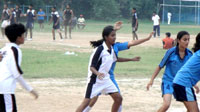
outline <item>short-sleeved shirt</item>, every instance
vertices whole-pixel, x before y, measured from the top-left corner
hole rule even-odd
[[[28,9],[27,12],[27,23],[33,23],[34,21],[35,14],[35,10],[31,9],[33,10]]]
[[[10,24],[14,24],[15,23],[16,13],[15,11],[12,11],[12,17],[10,23]]]
[[[171,38],[166,37],[166,39],[165,37],[162,41],[164,42],[163,48],[165,49],[169,49],[173,47],[174,40]]]
[[[185,64],[179,71],[173,81],[173,83],[174,83],[187,87],[193,87],[200,79],[200,50],[196,51],[193,55]]]
[[[51,12],[51,17],[53,18],[53,22],[54,24],[58,21],[59,17],[60,17],[58,12],[56,10],[55,12]]]
[[[80,23],[84,23],[85,21],[86,20],[82,17],[80,18],[78,18],[78,22]]]
[[[115,43],[113,46],[114,51],[116,56],[118,57],[118,52],[121,51],[129,49],[128,46],[128,42],[123,42],[125,43]],[[116,65],[116,61],[114,62],[113,62],[112,66],[109,72],[110,76],[111,79],[114,80],[114,70]]]
[[[90,58],[88,69],[88,83],[102,83],[110,79],[110,75],[109,72],[113,62],[114,62],[118,59],[117,58],[115,54],[112,45],[110,51],[105,43],[104,41],[103,44],[99,46],[96,48],[95,49],[92,54]],[[92,73],[92,70],[91,72],[90,67],[94,67],[98,72],[103,73],[104,73],[105,77],[104,76],[103,80],[98,79],[96,74]]]
[[[16,78],[23,74],[23,73],[20,67],[22,59],[22,53],[20,49],[19,50],[19,46],[14,43],[7,43],[6,46],[1,49],[0,50],[1,54],[3,54],[3,58],[1,62],[0,63],[0,94],[14,94],[16,86]]]
[[[39,11],[38,13],[38,20],[44,20],[44,16],[39,16],[40,15],[45,15],[45,12],[43,11]]]
[[[156,15],[152,17],[153,23],[154,26],[159,25],[159,23],[160,17],[157,15]]]
[[[135,27],[137,18],[138,18],[137,15],[137,13],[133,13],[132,16],[132,27]]]
[[[3,13],[2,11],[4,17],[3,20],[9,20],[10,16],[9,11],[9,9],[3,9]]]
[[[181,59],[179,54],[179,50],[178,47],[174,47],[170,49],[166,52],[166,53],[159,65],[160,68],[164,68],[162,67],[166,66],[165,69],[162,80],[165,81],[170,82],[172,83],[175,76],[178,71],[188,60],[192,55],[192,52],[188,49],[186,47],[185,52],[185,54],[184,59]]]
[[[19,19],[22,12],[21,9],[15,9],[17,19]]]

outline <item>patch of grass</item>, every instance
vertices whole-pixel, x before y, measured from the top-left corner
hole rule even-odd
[[[175,35],[180,31],[183,30],[187,31],[191,34],[197,35],[195,34],[199,33],[199,26],[195,25],[191,25],[187,24],[183,25],[183,24],[172,23],[171,25],[163,24],[161,24],[161,33],[163,34],[167,32],[171,32],[174,36]],[[94,33],[99,32],[101,33],[104,27],[108,25],[112,25],[116,22],[115,21],[111,22],[107,22],[91,20],[86,20],[86,26],[84,30],[80,30],[77,28],[71,31],[73,32],[71,33],[76,32],[92,32]],[[153,22],[151,21],[143,20],[139,20],[139,26],[138,33],[140,33],[149,34],[153,29]],[[127,23],[129,22],[126,20],[121,20],[125,22],[123,22],[123,28],[118,32],[121,33],[131,33],[132,28],[131,27],[131,23]],[[41,32],[46,32],[51,33],[52,28],[52,24],[50,25],[47,24],[49,23],[45,23],[45,27],[43,31]],[[34,31],[36,32],[40,31],[38,23],[36,22],[34,26]]]
[[[28,49],[22,49],[23,51],[23,57],[22,68],[24,71],[24,76],[28,78],[81,78],[86,78],[87,76],[88,69],[88,65],[90,53],[76,53],[79,55],[77,56],[64,55],[64,52],[56,51],[44,51]],[[124,51],[120,52],[119,56],[122,57],[131,58],[135,56],[141,56],[141,61],[137,62],[131,62],[119,63],[118,61],[115,72],[117,74],[121,74],[118,76],[123,77],[151,77],[148,75],[152,75],[152,74],[154,70],[161,60],[164,54],[165,50],[158,48],[157,48],[134,47],[127,51]]]

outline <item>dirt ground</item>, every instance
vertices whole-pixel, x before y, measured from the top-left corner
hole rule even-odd
[[[84,97],[85,90],[86,78],[82,79],[29,79],[28,81],[39,93],[39,99],[35,100],[34,101],[33,97],[18,85],[16,92],[16,96],[18,108],[18,112],[74,112],[75,110],[80,104]],[[148,93],[146,90],[146,85],[149,79],[117,79],[119,84],[123,98],[123,112],[154,112],[158,109],[162,102],[160,87],[161,80],[159,79],[155,80],[155,84]],[[96,34],[96,33],[72,33],[72,39],[67,39],[61,42],[57,34],[57,40],[52,42],[52,36],[50,33],[34,32],[33,41],[26,41],[24,45],[20,46],[23,48],[29,48],[41,50],[54,50],[61,51],[65,50],[79,52],[91,52],[91,48],[89,45],[89,41],[96,40],[101,38],[101,33]],[[102,95],[91,111],[92,112],[109,112],[113,101],[109,96]],[[177,102],[173,99],[169,112],[181,112],[186,111],[182,103]],[[158,47],[162,48],[161,38],[152,38],[151,40],[139,46],[152,47]],[[131,41],[131,34],[117,34],[117,42]],[[0,48],[8,41],[6,39],[0,39]],[[150,34],[139,34],[139,38],[143,38],[148,36]],[[194,42],[194,35],[191,35],[191,39],[190,46],[192,46]],[[165,37],[162,34],[161,37]],[[172,37],[176,37],[173,34]]]

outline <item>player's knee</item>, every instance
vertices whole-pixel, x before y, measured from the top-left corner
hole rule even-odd
[[[121,95],[117,95],[114,101],[117,103],[120,103],[121,104],[123,99]]]

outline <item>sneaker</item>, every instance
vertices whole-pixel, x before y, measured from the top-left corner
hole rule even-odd
[[[27,39],[30,41],[32,41],[32,38],[29,38],[31,39]]]

